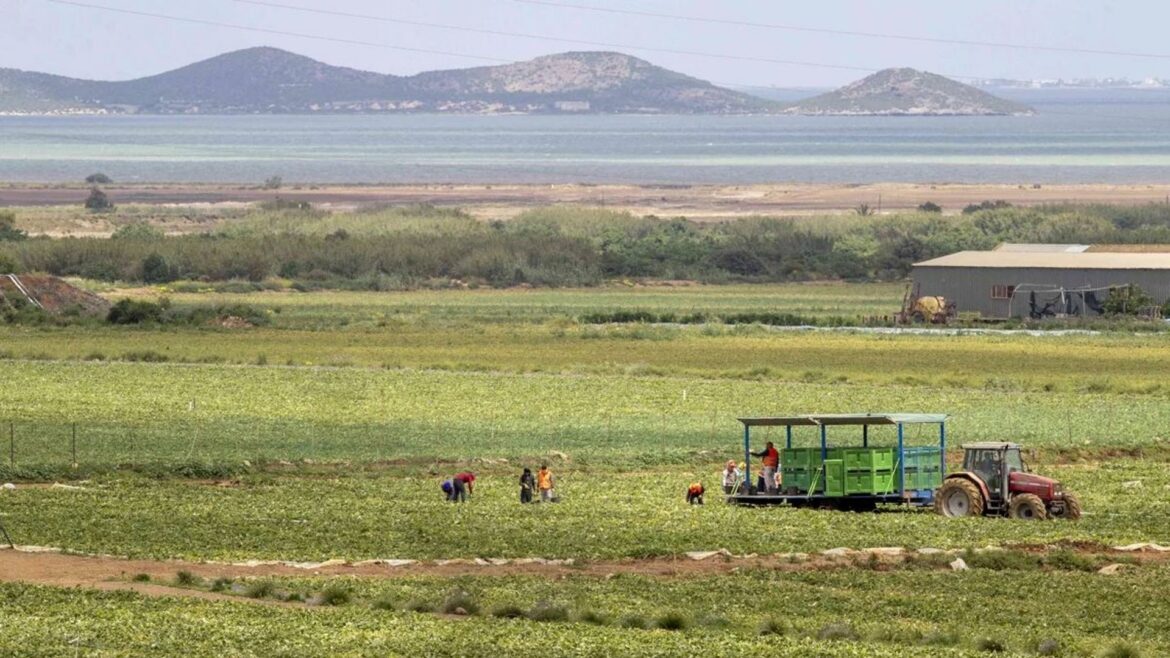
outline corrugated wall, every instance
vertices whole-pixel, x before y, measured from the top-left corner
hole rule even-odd
[[[914,268],[912,278],[920,287],[921,295],[940,295],[956,302],[958,313],[977,312],[987,318],[1025,317],[1030,313],[1029,294],[1026,289],[1016,293],[1014,300],[991,298],[995,286],[1021,286],[1025,284],[1070,289],[1137,284],[1160,303],[1170,298],[1170,270],[1090,270],[1078,269],[941,267],[919,266]],[[1054,295],[1037,292],[1037,304],[1043,306]],[[1079,300],[1072,300],[1073,310],[1079,311]],[[1103,301],[1107,293],[1102,293],[1098,296]],[[1094,315],[1091,310],[1085,309],[1089,315]]]

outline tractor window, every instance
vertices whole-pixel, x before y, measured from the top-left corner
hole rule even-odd
[[[1008,450],[1005,454],[1005,463],[1008,472],[1026,472],[1022,460],[1019,450]]]

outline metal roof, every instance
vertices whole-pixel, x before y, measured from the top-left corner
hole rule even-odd
[[[832,425],[883,425],[941,423],[947,419],[947,414],[882,413],[876,414],[811,414],[791,416],[773,417],[739,418],[738,420],[746,426],[809,426]]]
[[[1170,270],[1170,253],[1127,253],[1093,252],[1066,253],[995,251],[963,251],[929,260],[915,263],[914,267],[943,267],[1041,269],[1072,269],[1083,270],[1092,269],[1145,270]]]
[[[962,449],[990,449],[995,450],[1009,448],[1016,448],[1020,447],[1019,444],[1008,442],[977,442],[962,444]]]
[[[1090,245],[1074,244],[1055,244],[1033,243],[1002,243],[995,247],[994,251],[1005,252],[1053,253],[1077,253],[1084,252],[1090,249]]]

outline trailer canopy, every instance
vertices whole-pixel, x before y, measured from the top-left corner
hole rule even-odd
[[[812,426],[835,425],[893,425],[916,424],[937,424],[945,422],[947,415],[942,414],[877,413],[879,414],[822,414],[776,417],[738,418],[745,427],[762,426]]]

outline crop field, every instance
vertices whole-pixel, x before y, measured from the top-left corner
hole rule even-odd
[[[0,642],[0,650],[27,655],[178,653],[196,657],[221,655],[225,646],[235,655],[530,655],[534,646],[553,655],[748,655],[862,657],[989,655],[993,642],[1012,655],[1034,655],[1046,645],[1050,655],[1092,655],[1130,645],[1136,634],[1154,656],[1170,650],[1167,627],[1156,618],[1101,613],[1136,606],[1165,612],[1160,590],[1170,584],[1166,568],[1149,568],[1113,577],[1104,588],[1098,575],[1076,572],[974,570],[963,575],[925,571],[877,572],[862,569],[782,574],[759,572],[669,580],[624,575],[609,579],[572,576],[554,581],[535,577],[370,580],[268,579],[271,596],[295,593],[308,598],[325,589],[334,592],[334,604],[315,608],[258,604],[239,593],[235,600],[149,599],[127,594],[3,585],[0,612],[10,623]],[[1052,603],[1042,624],[1021,625],[1041,599]],[[465,616],[437,614],[456,602],[471,608]],[[1010,599],[1001,595],[1007,578],[1019,595]]]
[[[883,334],[859,330],[795,330],[748,324],[590,323],[587,314],[613,310],[712,315],[783,310],[816,317],[886,314],[899,302],[900,286],[861,284],[419,292],[167,292],[173,305],[245,304],[261,309],[270,322],[258,327],[66,325],[0,326],[0,475],[16,487],[0,491],[0,519],[17,544],[120,559],[180,560],[173,568],[254,560],[573,559],[555,578],[517,569],[506,575],[397,571],[365,576],[266,574],[212,592],[207,582],[134,582],[129,571],[114,581],[23,576],[0,550],[0,653],[24,655],[465,655],[500,654],[663,655],[975,656],[1001,645],[1007,655],[1099,656],[1130,643],[1134,656],[1170,653],[1165,560],[1133,562],[1111,547],[1146,542],[1170,545],[1167,429],[1170,425],[1170,354],[1160,333]],[[743,459],[740,417],[792,412],[947,412],[951,466],[961,442],[1010,439],[1026,445],[1028,464],[1079,494],[1087,511],[1081,521],[1019,522],[1002,519],[945,519],[928,512],[891,507],[874,514],[728,507],[715,494],[700,508],[682,500],[687,484],[700,479],[715,491],[722,462]],[[1037,557],[992,563],[965,552],[972,571],[951,572],[944,561],[896,565],[857,561],[792,571],[728,563],[693,573],[639,574],[641,563],[689,563],[686,552],[725,549],[736,556],[818,552],[839,547],[969,550],[990,545]],[[558,477],[559,504],[522,506],[516,501],[518,471],[548,461]],[[252,580],[269,578],[271,591],[314,593],[338,586],[348,592],[344,605],[318,605],[245,594]],[[455,506],[440,498],[439,480],[465,468],[480,475],[471,501]],[[470,593],[477,613],[444,614],[443,602],[455,589]],[[106,290],[107,294],[151,299],[164,290]],[[910,429],[909,444],[933,444],[936,432]],[[541,601],[560,611],[538,620],[527,613]],[[889,446],[894,433],[875,428],[872,442]],[[1095,573],[1110,562],[1127,562],[1116,576]],[[760,429],[754,441],[779,440],[783,434]],[[830,442],[845,446],[858,438],[841,431]],[[797,430],[797,444],[812,445],[813,432]],[[1032,601],[1056,601],[1034,616]],[[771,619],[779,635],[756,632]]]

